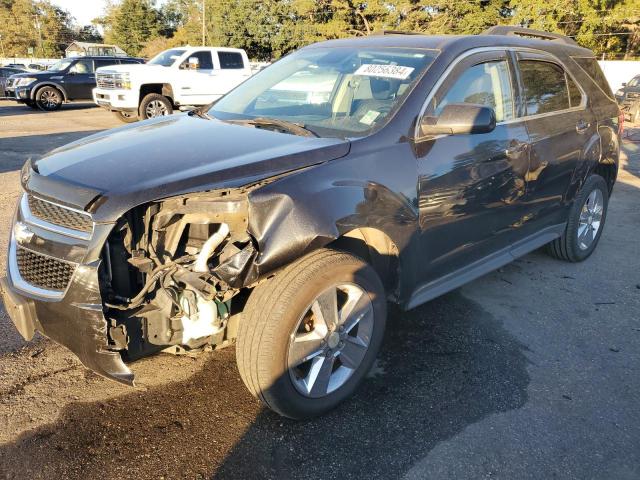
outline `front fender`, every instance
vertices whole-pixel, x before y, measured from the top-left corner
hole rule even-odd
[[[359,229],[370,228],[382,232],[397,248],[402,278],[410,284],[414,269],[411,261],[403,268],[403,256],[414,250],[414,240],[418,222],[415,193],[416,167],[407,144],[397,144],[378,151],[337,160],[316,166],[285,177],[251,191],[248,196],[248,232],[252,238],[252,244],[215,271],[221,279],[235,287],[249,286],[278,269],[315,250],[324,247],[347,233]]]
[[[68,101],[68,97],[66,89],[58,83],[50,80],[45,80],[47,81],[42,81],[37,83],[33,86],[31,86],[30,99],[35,101],[35,96],[37,91],[41,88],[46,86],[50,86],[60,90],[63,95],[64,101]]]

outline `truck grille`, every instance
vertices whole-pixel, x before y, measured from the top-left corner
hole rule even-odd
[[[97,88],[110,89],[115,89],[115,82],[116,74],[101,73],[97,73],[96,78]]]
[[[640,99],[640,93],[636,92],[628,92],[626,98],[629,100],[633,100]]]
[[[30,250],[18,246],[16,250],[16,259],[20,275],[25,282],[40,288],[50,290],[64,291],[67,287],[75,270],[75,265],[67,262],[36,253]]]
[[[91,217],[87,215],[37,198],[29,195],[28,200],[29,209],[33,216],[50,223],[56,225],[71,229],[88,233],[92,233],[93,224]]]

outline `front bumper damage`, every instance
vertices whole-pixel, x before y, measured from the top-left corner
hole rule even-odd
[[[116,381],[133,386],[134,375],[124,363],[119,352],[109,350],[106,319],[104,315],[98,276],[101,246],[113,226],[109,224],[95,224],[90,238],[75,238],[82,236],[39,220],[30,211],[24,195],[13,221],[24,227],[19,238],[13,231],[11,235],[6,277],[0,279],[0,289],[6,310],[20,334],[27,340],[31,340],[36,331],[71,350],[84,365],[99,374]],[[57,260],[62,259],[74,268],[68,284],[63,291],[49,290],[32,285],[21,276],[17,260],[17,249],[31,252],[39,258]]]

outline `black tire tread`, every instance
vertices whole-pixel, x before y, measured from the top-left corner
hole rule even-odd
[[[580,257],[574,252],[574,248],[572,244],[573,240],[566,232],[573,232],[574,228],[579,220],[580,211],[587,195],[594,189],[590,186],[600,182],[606,187],[606,182],[603,177],[597,174],[592,174],[586,181],[581,190],[576,197],[574,203],[571,208],[566,227],[563,235],[546,245],[546,252],[551,256],[557,259],[574,263],[584,260],[587,257]],[[604,227],[604,222],[606,218],[606,201],[605,204],[605,211],[603,217],[603,222],[600,233]],[[608,188],[604,188],[603,194],[608,196]]]
[[[280,313],[303,285],[315,276],[316,272],[332,264],[340,264],[346,261],[362,260],[348,253],[335,250],[321,249],[286,267],[275,277],[255,287],[248,300],[243,311],[240,323],[236,345],[236,355],[238,368],[242,378],[250,392],[272,410],[278,411],[277,407],[266,394],[266,386],[260,384],[260,377],[264,378],[268,373],[265,366],[269,364],[267,356],[273,350],[273,345],[276,340],[272,337],[273,330],[266,328],[270,321]],[[271,312],[270,316],[264,313]]]

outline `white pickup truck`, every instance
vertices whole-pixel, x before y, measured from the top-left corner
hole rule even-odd
[[[210,47],[193,47],[187,46],[164,51],[145,64],[131,65],[118,65],[96,69],[96,87],[93,91],[93,97],[96,104],[115,113],[122,121],[129,122],[171,114],[174,109],[192,106],[206,105],[216,100],[252,75],[247,53],[242,49]]]

